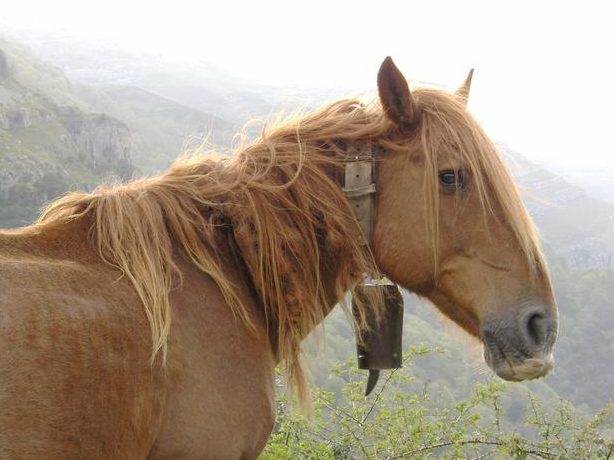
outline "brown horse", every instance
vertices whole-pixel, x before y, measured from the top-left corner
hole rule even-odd
[[[465,108],[471,78],[455,93],[426,88],[409,89],[406,81],[388,57],[378,75],[379,102],[368,106],[354,100],[338,101],[315,112],[266,130],[258,140],[227,159],[209,156],[179,160],[163,175],[89,193],[72,193],[51,204],[34,226],[0,233],[0,458],[255,458],[263,448],[272,428],[274,415],[273,369],[278,361],[285,365],[289,384],[304,399],[308,397],[300,356],[300,342],[365,275],[381,272],[408,289],[428,298],[446,315],[484,343],[486,363],[503,379],[520,380],[541,377],[552,367],[552,350],[557,331],[557,312],[547,270],[533,225],[497,150]],[[370,248],[361,244],[361,230],[338,180],[356,151],[367,147],[375,151],[375,201],[373,234]]]

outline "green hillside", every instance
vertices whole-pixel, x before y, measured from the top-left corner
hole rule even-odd
[[[191,108],[135,87],[111,85],[103,86],[91,86],[70,82],[60,69],[38,58],[26,48],[12,41],[0,38],[0,228],[23,225],[33,220],[44,203],[64,192],[73,189],[91,189],[103,181],[125,180],[135,175],[152,174],[166,168],[175,157],[186,149],[199,147],[220,149],[229,144],[237,129],[235,125],[210,114]]]
[[[19,225],[31,221],[42,204],[69,189],[90,189],[107,177],[129,178],[133,170],[130,154],[130,132],[124,124],[109,116],[89,111],[86,105],[72,93],[71,85],[59,69],[43,63],[22,47],[0,39],[0,60],[3,64],[0,76],[0,227]]]

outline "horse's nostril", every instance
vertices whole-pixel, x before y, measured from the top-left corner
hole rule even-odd
[[[528,340],[535,346],[539,346],[543,344],[547,338],[548,322],[545,316],[540,310],[536,312],[531,312],[525,316],[525,329]]]

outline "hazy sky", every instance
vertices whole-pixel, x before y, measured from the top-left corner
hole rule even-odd
[[[171,57],[211,60],[252,80],[303,86],[341,86],[374,88],[375,75],[382,58],[390,54],[408,78],[456,87],[463,79],[470,67],[476,68],[470,106],[492,135],[536,160],[565,167],[614,170],[613,130],[614,80],[614,19],[609,2],[575,1],[516,1],[510,2],[488,1],[465,2],[455,1],[337,1],[331,0],[289,1],[152,1],[105,0],[96,3],[84,0],[16,1],[1,0],[0,26],[69,31],[89,37],[97,36],[111,39],[130,49],[160,52]]]

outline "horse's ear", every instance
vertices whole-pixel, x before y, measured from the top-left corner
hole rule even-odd
[[[470,70],[465,80],[461,86],[456,90],[456,94],[464,103],[466,105],[468,100],[474,69],[470,69]]]
[[[379,95],[384,111],[388,117],[395,125],[401,129],[408,129],[415,125],[419,118],[419,112],[412,98],[407,81],[389,56],[385,58],[380,67],[377,78]]]

